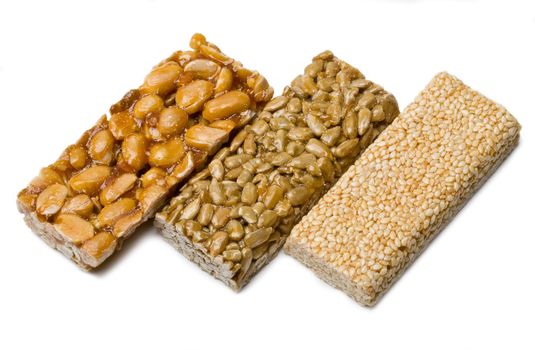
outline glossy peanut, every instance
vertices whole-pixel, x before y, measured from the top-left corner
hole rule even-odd
[[[234,114],[238,114],[248,109],[250,105],[250,98],[246,93],[239,91],[231,91],[207,102],[203,111],[203,117],[209,121],[213,121],[226,118]]]
[[[222,143],[227,141],[228,137],[228,132],[217,128],[214,128],[203,125],[194,125],[186,131],[185,137],[185,141],[188,146],[194,147],[200,150],[205,151],[210,155],[214,153],[220,147]]]
[[[153,166],[165,168],[175,164],[184,156],[184,146],[181,140],[175,138],[166,142],[162,143],[158,143],[152,146],[150,150],[149,159],[149,164]]]
[[[231,70],[225,67],[221,69],[221,70],[216,81],[215,88],[214,90],[216,94],[230,90],[232,86],[234,78]]]
[[[81,169],[86,166],[86,165],[88,161],[88,156],[86,151],[83,147],[79,145],[75,145],[69,149],[68,154],[70,164],[73,168],[78,170]]]
[[[94,206],[93,202],[89,196],[85,194],[80,194],[66,200],[61,210],[61,214],[75,214],[83,218],[89,217],[93,211]]]
[[[134,133],[125,138],[122,144],[121,149],[121,153],[124,160],[132,169],[133,171],[137,171],[144,167],[148,159],[146,154],[147,150],[147,142],[143,135],[138,133]]]
[[[167,137],[179,134],[184,130],[187,125],[188,121],[188,115],[185,111],[178,107],[174,106],[162,110],[159,115],[158,120],[157,128],[160,133],[163,137]]]
[[[100,193],[100,201],[102,205],[106,205],[110,204],[121,196],[126,192],[133,188],[134,185],[137,180],[137,176],[134,174],[128,173],[121,175],[115,179],[103,189]]]
[[[208,81],[204,80],[196,80],[182,87],[177,90],[175,98],[177,106],[181,108],[190,115],[197,112],[201,110],[205,102],[212,96],[213,90],[213,84]]]
[[[175,86],[175,82],[178,78],[181,72],[182,72],[182,68],[175,62],[169,62],[157,67],[150,72],[146,77],[143,85],[141,88],[143,92],[150,93],[158,94],[163,96],[171,91]]]
[[[112,115],[109,122],[109,129],[115,139],[119,140],[123,140],[127,136],[135,132],[137,128],[136,122],[133,118],[127,111],[123,111]]]
[[[107,232],[99,232],[91,238],[84,242],[81,249],[85,253],[98,260],[105,254],[108,254],[115,249],[116,245],[116,241],[115,237],[111,234]]]
[[[118,218],[134,209],[136,205],[136,201],[130,198],[122,198],[113,203],[106,206],[100,211],[95,222],[95,227],[100,228],[112,225]]]
[[[84,170],[71,178],[68,183],[73,190],[78,193],[83,193],[91,196],[95,194],[99,191],[100,187],[106,178],[111,174],[111,170],[108,166],[96,165]]]
[[[144,96],[139,100],[136,103],[133,110],[133,114],[135,118],[140,119],[145,119],[146,116],[151,113],[157,113],[164,108],[164,102],[161,97],[155,94],[149,94]]]
[[[40,214],[46,216],[54,215],[60,210],[64,203],[68,193],[67,187],[61,184],[53,184],[40,193],[36,201],[36,211]]]
[[[207,79],[211,78],[219,71],[220,65],[215,62],[211,60],[205,59],[197,59],[189,62],[184,66],[184,71],[192,74],[194,78],[199,79]]]
[[[165,183],[166,172],[160,168],[154,167],[150,168],[146,173],[141,176],[141,182],[143,187],[147,187],[153,184],[161,184]]]
[[[185,157],[177,164],[171,173],[171,176],[175,178],[180,181],[184,179],[192,173],[195,168],[195,163],[194,156],[192,152],[187,152]]]
[[[93,237],[94,233],[94,228],[92,224],[88,221],[76,215],[72,214],[61,214],[56,218],[54,228],[74,244],[79,244]]]
[[[92,159],[99,164],[103,164],[108,165],[112,162],[114,155],[114,146],[115,140],[110,130],[106,129],[98,132],[92,137],[89,146],[89,153]]]
[[[39,175],[30,182],[30,186],[33,190],[40,191],[53,184],[58,183],[63,183],[64,181],[63,177],[55,170],[47,167],[41,169]]]

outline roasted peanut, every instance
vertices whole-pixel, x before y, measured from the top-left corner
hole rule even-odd
[[[188,121],[188,114],[178,107],[174,106],[174,107],[165,108],[159,113],[157,128],[163,137],[167,137],[175,135],[180,133],[184,130],[187,125]]]
[[[127,136],[135,132],[137,127],[136,123],[130,114],[126,110],[118,113],[114,114],[110,117],[109,125],[109,129],[113,135],[114,138],[118,140],[123,140]]]
[[[100,228],[113,225],[118,218],[134,209],[136,205],[136,201],[130,198],[122,198],[113,203],[106,206],[99,213],[95,222],[95,227]]]
[[[207,102],[203,110],[203,117],[209,121],[213,121],[226,118],[234,114],[238,114],[248,109],[250,105],[250,99],[248,95],[240,91],[231,91]]]
[[[70,241],[75,244],[79,244],[93,237],[94,233],[94,229],[93,225],[89,222],[76,215],[72,214],[61,214],[56,218],[55,222],[55,226],[56,230],[66,237]]]
[[[229,133],[235,128],[236,124],[236,123],[231,120],[217,120],[209,124],[210,127],[224,130]]]
[[[78,170],[81,169],[86,166],[88,159],[87,153],[85,149],[81,146],[80,145],[76,145],[72,147],[71,147],[68,152],[69,160],[70,163],[73,168]]]
[[[75,192],[87,194],[87,195],[91,196],[95,194],[99,191],[100,187],[104,181],[110,174],[112,170],[107,166],[97,165],[86,169],[71,178],[68,183],[69,185]]]
[[[211,82],[204,80],[196,80],[182,87],[177,90],[175,98],[177,106],[179,107],[189,114],[193,114],[201,110],[205,102],[212,96],[213,90],[213,85]]]
[[[150,150],[149,159],[149,164],[153,166],[165,168],[175,164],[183,157],[185,152],[183,142],[179,139],[175,138],[163,143],[158,143],[152,146]]]
[[[142,189],[138,192],[137,197],[140,203],[142,209],[145,211],[149,210],[153,205],[161,200],[167,192],[167,188],[156,184],[154,184],[146,188]]]
[[[192,49],[199,50],[200,46],[202,45],[206,45],[207,43],[206,39],[204,35],[199,33],[195,33],[192,37],[190,41],[190,46]]]
[[[112,162],[114,154],[114,146],[115,140],[110,130],[106,129],[98,132],[93,136],[89,144],[89,153],[92,159],[96,162],[102,164],[108,165]]]
[[[147,142],[143,135],[138,133],[134,133],[126,137],[122,144],[121,151],[122,156],[125,162],[131,167],[133,171],[137,171],[144,167],[147,162],[147,157],[146,153],[147,149]]]
[[[231,89],[233,82],[233,75],[231,70],[225,67],[223,68],[222,68],[217,79],[215,86],[214,92],[217,94]]]
[[[194,147],[200,150],[205,151],[210,155],[214,153],[219,148],[222,143],[227,141],[228,137],[228,132],[223,130],[202,125],[194,125],[186,131],[185,137],[185,141],[188,146]]]
[[[176,165],[171,174],[171,176],[172,176],[179,180],[182,180],[192,173],[195,168],[195,163],[194,156],[192,152],[187,152],[185,157],[181,160],[179,164]]]
[[[157,113],[164,108],[164,102],[161,97],[155,94],[149,94],[144,96],[139,100],[135,104],[133,112],[134,117],[138,119],[144,119],[150,113]]]
[[[104,254],[108,254],[115,249],[116,245],[116,241],[115,237],[111,234],[107,232],[99,232],[91,238],[84,242],[81,249],[87,254],[98,260],[101,259]]]
[[[107,205],[112,203],[126,192],[132,189],[137,179],[137,175],[128,173],[122,175],[118,177],[111,183],[104,188],[100,193],[100,201],[103,205]]]
[[[141,178],[142,185],[143,187],[147,187],[153,184],[163,184],[166,176],[167,175],[165,171],[160,168],[154,167],[153,167],[147,171]]]
[[[179,76],[182,71],[181,67],[175,62],[166,62],[166,63],[153,69],[146,77],[143,85],[141,88],[143,92],[150,93],[158,94],[163,96],[170,92],[175,86],[175,82]]]
[[[84,194],[80,194],[66,200],[61,210],[61,214],[75,214],[83,218],[89,217],[93,211],[94,205],[91,199],[88,195]]]
[[[200,45],[199,49],[202,54],[225,65],[231,64],[234,61],[216,48],[208,45]]]
[[[213,77],[218,71],[220,67],[217,63],[211,60],[205,59],[197,59],[189,62],[184,66],[184,71],[192,74],[194,78],[199,79],[209,79]]]
[[[58,183],[64,183],[62,176],[58,172],[53,169],[47,167],[41,169],[39,175],[30,182],[30,186],[33,190],[40,191],[44,190],[47,187],[53,184]]]
[[[133,227],[141,222],[143,215],[143,211],[139,208],[135,210],[119,217],[113,225],[113,232],[114,236],[119,238],[124,236],[127,232],[131,232]]]
[[[68,194],[68,190],[66,186],[59,184],[53,184],[45,189],[43,192],[41,192],[37,198],[36,205],[36,210],[40,215],[48,216],[56,214],[62,207]]]

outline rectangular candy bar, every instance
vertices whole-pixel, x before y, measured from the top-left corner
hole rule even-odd
[[[56,162],[41,170],[40,174],[18,195],[17,204],[27,223],[43,240],[85,269],[95,268],[120,247],[120,243],[143,222],[153,216],[173,189],[197,169],[227,141],[231,132],[247,123],[256,115],[256,111],[272,98],[273,90],[262,76],[246,69],[238,62],[230,58],[199,34],[195,34],[190,41],[191,51],[178,51],[155,67],[146,77],[139,89],[132,90],[110,108],[111,119],[104,116],[75,143],[67,148]]]
[[[293,230],[285,246],[285,251],[313,270],[321,279],[344,292],[363,305],[373,305],[429,243],[454,216],[516,146],[519,138],[520,125],[505,109],[466,86],[461,81],[446,73],[438,74],[416,99],[377,139]]]
[[[205,170],[194,176],[156,217],[156,225],[163,229],[163,236],[190,260],[235,290],[239,290],[266,264],[277,254],[294,225],[356,159],[358,155],[399,113],[396,100],[381,87],[369,81],[356,69],[336,58],[329,52],[323,52],[306,67],[304,74],[297,77],[282,95],[270,101],[252,124],[247,126],[235,136],[228,147],[221,149]]]

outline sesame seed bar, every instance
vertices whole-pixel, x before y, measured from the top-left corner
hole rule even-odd
[[[310,268],[323,280],[346,293],[358,302],[367,306],[373,305],[429,243],[454,216],[516,146],[519,138],[520,125],[504,108],[471,89],[456,78],[446,73],[440,73],[377,139],[293,230],[284,248],[286,252]]]
[[[155,224],[160,227],[165,238],[189,259],[236,291],[240,289],[265,265],[275,257],[295,224],[355,160],[358,156],[400,112],[395,98],[381,87],[364,78],[360,71],[335,57],[328,51],[317,56],[283,93],[269,102],[254,122],[235,136],[228,147],[222,148],[206,169],[196,175],[156,217]]]
[[[66,148],[57,161],[41,170],[38,176],[18,194],[17,205],[29,227],[47,243],[86,270],[96,267],[109,257],[134,230],[156,212],[176,187],[204,164],[228,139],[231,133],[248,123],[273,95],[273,90],[262,75],[244,68],[241,64],[224,54],[200,34],[194,34],[190,42],[191,51],[177,51],[152,69],[139,88],[130,91],[118,102],[110,107],[110,119],[104,116],[74,144]]]

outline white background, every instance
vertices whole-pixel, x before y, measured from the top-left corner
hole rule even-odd
[[[58,1],[0,1],[0,99],[2,176],[1,180],[0,289],[0,349],[104,349],[108,348],[269,349],[292,347],[314,348],[509,349],[533,349],[535,345],[534,219],[535,73],[535,8],[530,1],[412,1],[338,2],[333,0],[284,2],[132,1],[128,3]],[[175,50],[187,48],[191,34],[198,31],[248,67],[261,71],[279,93],[305,66],[314,55],[326,49],[359,68],[368,77],[393,93],[403,109],[437,72],[446,70],[508,108],[523,124],[520,146],[374,309],[363,308],[342,293],[326,285],[296,261],[282,253],[238,295],[203,272],[166,244],[148,222],[98,273],[86,273],[46,246],[25,226],[15,206],[16,193],[45,165],[50,163],[125,92],[140,83],[152,66]]]

